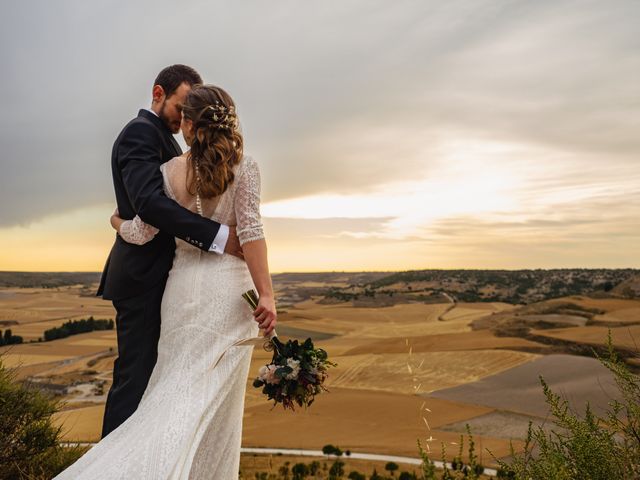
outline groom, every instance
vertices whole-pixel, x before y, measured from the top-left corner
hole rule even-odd
[[[114,362],[113,383],[108,393],[103,422],[102,438],[123,423],[137,408],[157,359],[157,347],[160,331],[160,309],[162,296],[175,251],[175,236],[203,250],[215,254],[227,253],[242,257],[242,251],[234,228],[220,224],[185,209],[163,194],[163,176],[158,166],[183,152],[173,136],[180,131],[182,105],[193,84],[203,84],[200,74],[186,65],[173,65],[161,70],[154,83],[151,109],[141,109],[136,117],[126,125],[115,141],[112,152],[111,166],[119,216],[130,220],[137,214],[144,222],[157,227],[160,231],[153,240],[143,245],[127,244],[117,235],[104,269],[97,295],[112,301],[116,311],[118,355]]]

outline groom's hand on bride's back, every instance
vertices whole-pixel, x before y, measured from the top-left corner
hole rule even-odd
[[[229,235],[225,247],[224,252],[235,256],[244,260],[244,254],[238,238],[235,226],[229,226]]]

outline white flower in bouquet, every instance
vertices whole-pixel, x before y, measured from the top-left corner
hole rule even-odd
[[[287,361],[287,365],[291,368],[294,370],[284,377],[289,380],[293,379],[297,379],[298,375],[300,371],[300,361],[292,358],[288,358]]]

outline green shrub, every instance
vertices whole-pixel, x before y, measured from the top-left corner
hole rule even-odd
[[[61,427],[54,427],[51,416],[59,409],[59,402],[33,388],[28,388],[15,381],[15,372],[5,368],[0,356],[0,446],[0,478],[7,480],[27,479],[31,480],[48,479],[56,475],[78,459],[87,449],[83,447],[64,448],[60,446]]]
[[[548,433],[540,426],[533,428],[530,421],[523,452],[516,454],[511,443],[512,461],[508,463],[494,458],[500,465],[503,478],[525,479],[550,478],[557,480],[579,479],[584,480],[630,480],[640,478],[640,377],[632,373],[626,363],[619,358],[614,350],[610,329],[607,339],[607,358],[601,357],[594,350],[594,355],[613,374],[622,400],[612,400],[604,418],[596,416],[587,402],[583,417],[575,412],[567,401],[552,391],[540,375],[540,380],[554,423],[558,428]]]
[[[423,480],[435,480],[436,478],[435,474],[436,470],[434,462],[429,458],[427,453],[422,446],[420,439],[417,439],[418,450],[422,460],[421,466],[422,476]]]
[[[455,480],[460,479],[477,480],[484,471],[484,467],[478,463],[475,451],[475,445],[469,425],[465,424],[468,438],[468,455],[469,463],[465,464],[462,459],[464,447],[464,436],[460,435],[459,449],[458,453],[451,462],[451,467],[447,464],[445,443],[441,443],[441,456],[443,465],[443,469],[439,479],[444,480]],[[421,465],[422,475],[422,480],[437,480],[435,463],[431,460],[418,439],[418,448],[422,461]]]

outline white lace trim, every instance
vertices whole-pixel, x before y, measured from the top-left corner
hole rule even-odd
[[[157,228],[142,221],[137,214],[132,220],[126,220],[121,224],[119,234],[126,242],[138,245],[142,245],[152,240],[159,231]]]

